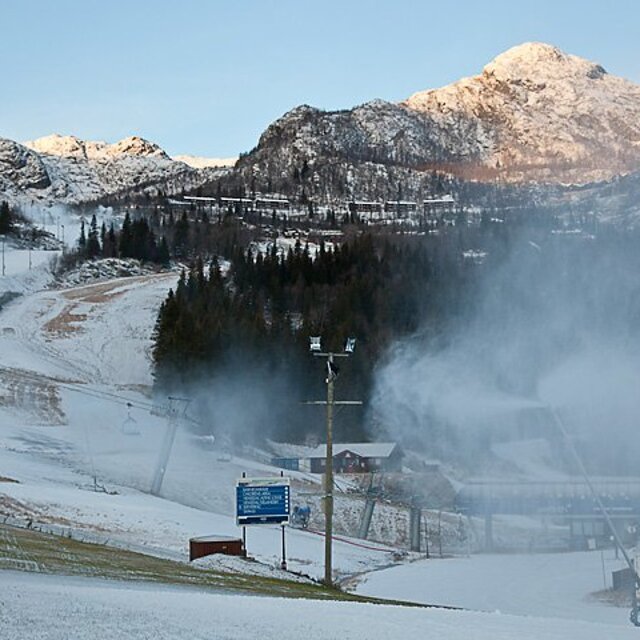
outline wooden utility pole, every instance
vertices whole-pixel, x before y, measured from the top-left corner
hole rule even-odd
[[[334,396],[334,383],[335,377],[332,373],[333,354],[329,354],[327,359],[328,365],[327,388],[327,416],[325,486],[325,570],[324,581],[326,585],[332,585],[332,542],[333,520],[333,418]]]
[[[319,405],[326,405],[327,409],[326,420],[326,450],[324,488],[325,534],[325,564],[324,583],[328,586],[333,585],[332,574],[332,545],[333,523],[333,423],[334,405],[349,405],[353,406],[362,405],[362,401],[334,401],[334,385],[337,374],[337,370],[334,365],[334,358],[341,357],[348,357],[353,351],[353,345],[347,353],[335,353],[331,352],[325,353],[317,351],[313,352],[314,356],[326,358],[327,364],[327,375],[326,379],[327,389],[327,401],[312,401],[304,404]]]

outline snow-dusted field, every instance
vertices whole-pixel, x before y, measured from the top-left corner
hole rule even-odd
[[[259,462],[223,455],[182,428],[178,432],[163,484],[162,499],[148,494],[168,420],[138,407],[138,403],[151,403],[144,392],[152,383],[149,350],[157,309],[178,275],[171,273],[120,279],[61,290],[44,289],[28,292],[7,305],[0,315],[0,474],[19,483],[0,483],[0,512],[83,530],[103,539],[137,548],[144,547],[185,559],[190,537],[213,534],[240,536],[233,515],[234,486],[243,472],[253,477],[279,473],[276,469]],[[315,577],[323,574],[323,538],[310,532],[291,530],[288,535],[289,568]],[[335,567],[340,576],[392,564],[391,550],[373,545],[361,546],[337,541]],[[280,564],[280,528],[264,527],[248,531],[248,552],[269,565]],[[303,487],[320,482],[320,477],[296,474]],[[94,490],[94,478],[107,492]],[[128,398],[136,405],[129,410],[124,403]]]
[[[611,588],[611,571],[623,568],[625,562],[615,559],[611,549],[603,553],[599,551],[591,552],[515,555],[477,555],[467,558],[421,561],[368,574],[357,588],[358,593],[379,597],[394,597],[415,602],[452,605],[472,609],[530,616],[552,617],[622,625],[629,625],[629,609],[604,605],[589,597],[590,593],[604,589],[604,579]],[[606,571],[603,577],[603,557]]]
[[[183,589],[55,576],[42,576],[4,572],[2,576],[2,605],[0,619],[3,640],[91,638],[101,638],[171,640],[273,638],[284,640],[342,639],[363,640],[405,638],[435,638],[442,640],[629,640],[637,637],[637,630],[581,622],[469,612],[417,609],[356,603],[276,599],[261,597],[222,595]]]

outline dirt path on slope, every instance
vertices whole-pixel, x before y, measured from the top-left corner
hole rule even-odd
[[[82,304],[105,304],[128,292],[132,285],[147,282],[158,279],[164,279],[174,277],[173,273],[157,274],[129,277],[77,287],[63,292],[62,295],[64,299],[69,301],[58,315],[46,322],[43,327],[44,331],[51,336],[64,336],[83,331],[82,324],[89,316],[85,313],[75,311]]]

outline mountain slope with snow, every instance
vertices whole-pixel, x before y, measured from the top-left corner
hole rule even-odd
[[[199,169],[208,168],[233,167],[238,159],[237,157],[223,158],[212,158],[189,155],[178,155],[173,156],[173,160],[181,162],[193,168]]]
[[[45,165],[39,155],[23,145],[7,139],[0,138],[0,192],[4,193],[12,191],[18,192],[23,191],[40,191],[50,187],[51,181]]]
[[[376,100],[349,110],[328,112],[306,106],[297,107],[269,126],[252,152],[239,160],[238,167],[246,182],[258,180],[260,189],[267,183],[284,192],[301,191],[301,182],[307,194],[341,197],[390,199],[401,196],[415,198],[426,197],[434,190],[428,174],[436,170],[464,179],[492,183],[499,178],[503,183],[584,184],[640,171],[640,86],[607,73],[600,65],[565,53],[550,45],[528,42],[503,53],[485,66],[481,74],[436,90],[420,91],[399,104]]]
[[[170,158],[158,145],[136,136],[131,136],[113,144],[82,140],[76,137],[55,134],[21,144],[0,138],[0,197],[17,203],[31,201],[47,204],[53,203],[76,204],[162,193],[169,195],[196,188],[210,180],[221,168],[200,167],[195,168],[181,161]]]
[[[0,138],[0,192],[4,198],[73,204],[160,193],[172,195],[210,184],[224,173],[224,190],[275,193],[326,202],[349,199],[418,199],[449,192],[454,178],[492,184],[498,179],[504,184],[589,184],[640,171],[640,86],[606,72],[602,66],[542,43],[525,43],[499,55],[477,75],[438,89],[422,91],[397,104],[377,99],[347,110],[325,111],[302,104],[272,123],[263,133],[256,148],[240,158],[232,169],[232,161],[180,156],[171,158],[155,144],[134,135],[114,144],[81,140],[73,136],[54,135],[21,144]]]
[[[589,182],[631,172],[640,168],[640,86],[610,74],[600,65],[566,53],[550,45],[539,43],[526,43],[506,51],[485,66],[481,74],[439,89],[417,92],[402,104],[433,119],[453,132],[463,124],[468,132],[468,122],[476,123],[477,136],[470,141],[481,161],[477,167],[469,167],[466,173],[472,177],[482,177],[482,168],[515,181],[524,180]]]
[[[152,370],[150,351],[158,308],[179,277],[177,271],[102,280],[71,287],[47,288],[47,264],[28,270],[28,250],[7,249],[11,277],[0,278],[0,297],[6,290],[22,293],[0,309],[0,520],[7,516],[49,525],[64,525],[100,542],[106,536],[124,546],[135,545],[165,551],[184,560],[189,537],[215,534],[237,536],[240,532],[233,516],[235,482],[245,473],[254,478],[277,474],[279,470],[258,460],[232,455],[212,438],[203,437],[184,425],[177,430],[159,498],[148,495],[167,430],[167,397],[151,400]],[[369,542],[366,547],[336,541],[336,574],[350,574],[394,563],[392,549]],[[323,537],[315,533],[293,530],[287,535],[291,569],[316,576],[322,575]],[[281,531],[279,526],[265,526],[249,532],[249,553],[269,564],[280,564]],[[319,487],[320,477],[292,472],[298,488]]]
[[[157,640],[193,640],[197,638],[214,638],[236,640],[259,637],[286,640],[333,640],[348,637],[352,640],[387,640],[397,638],[436,638],[440,640],[599,640],[607,639],[631,640],[637,636],[637,629],[575,621],[556,620],[466,611],[449,611],[331,601],[286,600],[254,596],[237,596],[182,588],[135,584],[73,577],[45,576],[8,572],[3,593],[3,607],[0,614],[4,640],[24,640],[26,628],[30,637],[63,640],[72,637],[116,638],[123,640],[150,638]]]

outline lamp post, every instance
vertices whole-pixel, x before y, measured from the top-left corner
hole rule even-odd
[[[0,237],[2,241],[2,275],[4,278],[5,274],[5,236],[3,233]]]
[[[334,385],[339,371],[334,362],[334,358],[347,357],[353,353],[355,348],[355,338],[348,338],[343,353],[321,351],[321,337],[310,337],[310,350],[313,356],[326,358],[327,374],[325,381],[327,385],[327,401],[313,401],[306,404],[326,405],[327,409],[326,418],[326,443],[324,495],[325,527],[325,564],[324,583],[328,586],[332,585],[332,543],[333,521],[333,418],[335,405],[362,405],[362,401],[334,401]]]

